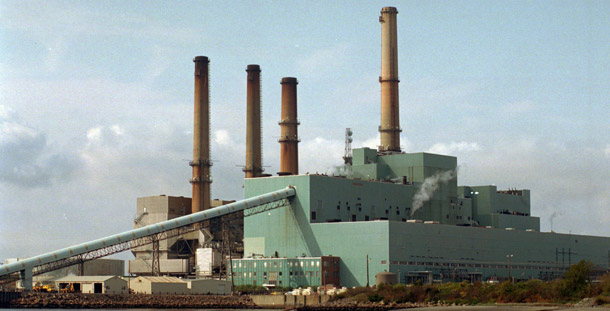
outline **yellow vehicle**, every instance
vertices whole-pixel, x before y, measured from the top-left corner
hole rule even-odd
[[[37,285],[33,287],[33,290],[36,292],[56,292],[55,287],[51,284],[42,284],[38,283]]]

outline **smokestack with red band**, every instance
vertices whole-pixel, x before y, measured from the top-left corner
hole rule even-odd
[[[281,128],[281,136],[279,140],[281,147],[280,172],[277,174],[284,175],[298,175],[298,145],[299,141],[298,137],[297,128],[299,124],[297,117],[297,79],[292,77],[286,77],[281,80],[282,89],[281,102],[281,120],[279,124]]]
[[[381,73],[379,80],[381,87],[381,125],[379,126],[380,138],[379,152],[389,153],[394,152],[400,152],[400,133],[401,131],[399,121],[399,90],[398,85],[399,81],[398,74],[397,47],[397,35],[396,16],[398,12],[395,7],[383,7],[379,19],[381,24],[382,46]]]
[[[209,133],[210,127],[209,118],[209,59],[204,56],[198,56],[194,58],[195,67],[194,104],[193,161],[189,163],[192,167],[193,174],[191,179],[192,187],[192,214],[210,208],[210,185],[211,181],[210,174],[210,168],[211,164],[210,157],[210,148]]]
[[[263,171],[262,166],[261,137],[261,129],[260,76],[261,71],[259,65],[248,65],[246,70],[247,74],[247,122],[246,145],[246,162],[244,170],[246,178],[260,177]]]

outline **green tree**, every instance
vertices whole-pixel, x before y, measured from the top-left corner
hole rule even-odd
[[[582,260],[576,264],[571,266],[570,268],[565,274],[562,281],[561,295],[565,297],[578,298],[583,298],[588,292],[590,287],[590,283],[589,276],[594,263],[584,260]]]

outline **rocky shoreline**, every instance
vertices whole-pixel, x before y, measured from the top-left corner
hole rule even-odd
[[[225,296],[203,295],[156,295],[134,294],[89,294],[67,293],[24,293],[21,298],[13,299],[9,304],[9,308],[62,308],[66,309],[75,308],[83,309],[88,308],[165,308],[169,309],[184,308],[221,309],[254,309],[258,308],[248,296]]]

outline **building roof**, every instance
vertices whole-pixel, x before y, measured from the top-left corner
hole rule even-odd
[[[185,281],[179,278],[173,277],[161,277],[145,276],[141,276],[136,279],[139,280],[143,279],[153,283],[186,283]]]
[[[116,276],[66,276],[53,280],[56,282],[104,282],[110,279],[115,278],[119,278]]]

